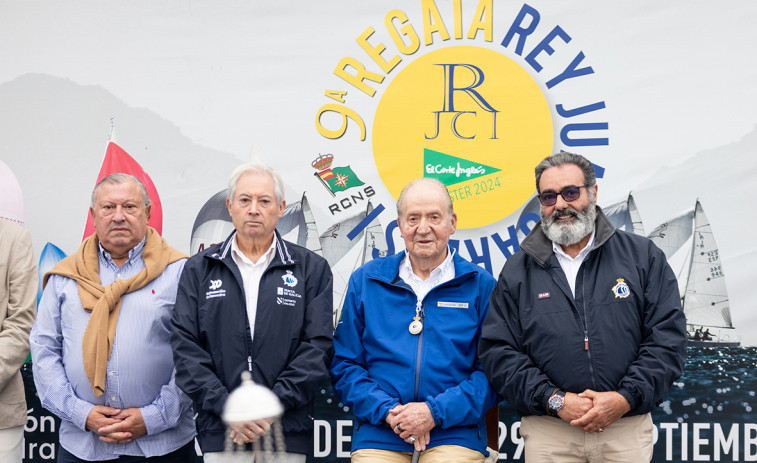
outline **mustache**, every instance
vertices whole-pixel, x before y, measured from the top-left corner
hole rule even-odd
[[[571,207],[567,207],[563,210],[556,210],[552,213],[550,217],[554,220],[564,217],[573,217],[578,218],[579,212],[575,209]]]

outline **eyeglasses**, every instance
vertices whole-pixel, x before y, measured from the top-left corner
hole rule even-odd
[[[558,193],[554,192],[549,192],[538,195],[540,203],[544,206],[552,206],[556,204],[558,195],[562,196],[566,202],[571,202],[577,200],[580,196],[580,188],[585,188],[590,185],[584,185],[582,186],[574,186],[565,188]]]

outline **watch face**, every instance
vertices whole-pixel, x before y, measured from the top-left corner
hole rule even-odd
[[[556,411],[562,408],[564,401],[563,397],[562,397],[558,395],[552,395],[549,400],[549,404],[550,408]]]

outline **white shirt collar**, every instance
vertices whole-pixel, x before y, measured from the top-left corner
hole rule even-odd
[[[448,252],[446,258],[438,267],[431,271],[429,278],[423,280],[413,272],[409,256],[406,250],[405,255],[400,265],[399,272],[400,278],[411,287],[416,296],[419,304],[428,292],[435,287],[441,284],[451,280],[455,277],[455,271],[453,259],[454,252],[448,245]]]
[[[553,250],[569,284],[571,290],[575,298],[575,289],[577,276],[581,265],[593,247],[594,239],[594,232],[592,232],[587,244],[578,254],[575,258],[573,258],[563,251],[561,246],[553,242]]]
[[[589,240],[586,245],[579,253],[575,258],[570,257],[567,253],[565,253],[560,245],[554,242],[552,242],[553,251],[559,256],[557,257],[563,257],[571,261],[579,259],[577,260],[583,261],[588,253],[590,252],[593,247],[594,240],[595,236],[595,231],[592,231]]]
[[[262,264],[266,267],[271,263],[276,245],[276,238],[274,237],[268,250],[259,258],[257,262],[252,262],[240,249],[237,242],[238,234],[235,234],[231,244],[232,257],[239,266],[242,262],[248,265],[257,266]]]
[[[448,252],[444,261],[437,267],[431,271],[428,279],[438,278],[439,274],[447,273],[451,270],[454,278],[454,273],[453,256],[454,252],[448,245]],[[400,277],[404,279],[406,277],[414,277],[422,281],[420,277],[413,272],[412,265],[407,250],[405,250],[405,256],[402,261],[400,267]]]

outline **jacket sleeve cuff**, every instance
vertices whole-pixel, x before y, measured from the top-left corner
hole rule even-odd
[[[541,398],[539,402],[540,406],[540,410],[544,415],[548,415],[549,399],[554,391],[558,388],[550,384],[543,391]]]
[[[621,387],[617,392],[626,399],[630,406],[630,410],[636,409],[639,403],[639,398],[636,397],[635,391],[624,387]]]
[[[383,424],[388,427],[388,423],[385,421],[388,416],[390,411],[400,404],[397,400],[393,402],[389,402],[385,404],[380,406],[378,411],[379,415],[378,417],[380,421],[383,421]]]
[[[429,409],[433,418],[435,426],[442,426],[443,422],[442,423],[441,412],[439,409],[437,401],[431,397],[427,397],[425,402]]]

